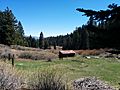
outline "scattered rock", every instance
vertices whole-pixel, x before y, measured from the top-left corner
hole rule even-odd
[[[97,59],[101,58],[98,56],[83,56],[84,58],[91,59],[92,58]]]
[[[120,59],[120,54],[118,54],[117,58]]]
[[[74,81],[73,84],[74,90],[116,90],[114,88],[106,84],[94,77],[95,78],[91,78],[87,77],[88,78],[82,78]]]
[[[90,59],[92,57],[88,56],[85,56],[85,58]]]

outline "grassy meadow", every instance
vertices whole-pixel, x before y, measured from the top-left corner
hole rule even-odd
[[[101,80],[108,84],[117,88],[120,88],[120,59],[111,58],[107,58],[103,57],[105,54],[106,56],[105,51],[104,49],[96,50],[82,50],[74,51],[78,54],[74,57],[69,57],[62,59],[59,60],[58,58],[58,54],[59,50],[45,50],[32,48],[22,47],[20,46],[19,48],[13,47],[10,48],[6,50],[6,49],[2,48],[0,50],[1,55],[4,52],[7,54],[7,52],[9,52],[13,53],[15,56],[15,65],[14,69],[17,70],[16,72],[22,73],[20,75],[21,76],[24,78],[23,81],[29,81],[29,78],[33,77],[35,75],[40,72],[40,73],[47,72],[45,71],[52,73],[50,72],[56,73],[59,77],[59,75],[62,76],[63,80],[70,86],[74,80],[85,77],[96,77]],[[92,57],[90,58],[86,58],[82,56],[89,56],[89,55],[94,56],[98,56],[99,58]],[[11,67],[11,61],[7,61],[6,63],[10,64]],[[5,71],[10,71],[8,66]],[[1,61],[0,64],[1,65],[2,65]],[[10,72],[9,72],[10,74],[12,73]],[[100,56],[101,54],[102,56]],[[14,70],[13,73],[14,74]],[[18,76],[19,78],[19,74]],[[52,61],[49,61],[50,60]],[[3,69],[4,71],[4,68]]]
[[[70,84],[73,80],[78,79],[82,77],[94,77],[94,76],[113,86],[118,87],[119,87],[118,83],[120,83],[120,60],[118,59],[106,58],[102,58],[96,59],[92,58],[90,59],[84,58],[78,55],[78,56],[70,58],[64,58],[63,60],[55,59],[51,61],[53,62],[49,62],[44,60],[37,61],[36,59],[36,61],[30,60],[16,60],[15,63],[15,67],[19,70],[21,70],[27,72],[34,72],[38,70],[40,71],[45,70],[52,70],[62,74],[65,80],[66,79]]]

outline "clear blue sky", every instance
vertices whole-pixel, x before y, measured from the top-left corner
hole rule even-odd
[[[7,6],[12,10],[17,19],[21,21],[24,28],[25,34],[26,35],[39,36],[39,33],[42,31],[45,37],[51,36],[64,35],[68,33],[74,32],[72,31],[75,30],[76,27],[81,26],[81,25],[86,23],[87,19],[86,17],[82,16],[82,13],[78,13],[80,12],[76,11],[76,8],[81,8],[98,10],[102,9],[106,9],[108,5],[112,3],[116,3],[116,4],[120,5],[120,0],[0,0],[0,10],[4,10]]]

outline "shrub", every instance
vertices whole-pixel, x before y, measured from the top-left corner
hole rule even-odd
[[[9,48],[6,48],[1,51],[0,58],[5,60],[13,57],[13,54]]]
[[[32,54],[28,52],[24,52],[20,54],[19,57],[19,58],[30,59],[32,58]]]
[[[11,45],[10,47],[13,49],[25,51],[25,50],[29,50],[28,47],[26,47],[18,45]]]
[[[9,48],[9,46],[2,44],[0,44],[0,48]]]
[[[40,51],[40,49],[36,48],[28,47],[17,45],[11,45],[10,47],[13,49],[17,50],[28,51]]]
[[[23,83],[22,77],[20,77],[20,74],[14,69],[9,65],[1,62],[0,65],[0,90],[14,90],[18,89],[22,87]]]
[[[17,57],[20,58],[26,59],[39,60],[48,60],[50,57],[50,59],[54,59],[57,58],[57,55],[54,54],[50,52],[44,51],[39,52],[37,51],[26,52],[28,51],[24,52],[23,52]]]
[[[98,49],[100,50],[94,49],[92,50],[76,50],[75,52],[81,55],[99,55],[104,52],[106,52],[102,49]]]
[[[58,75],[56,74],[58,73],[50,72],[46,71],[48,72],[43,72],[41,73],[39,72],[32,75],[31,74],[32,78],[30,78],[28,85],[30,90],[67,90],[65,88],[65,84],[62,79],[62,76]]]

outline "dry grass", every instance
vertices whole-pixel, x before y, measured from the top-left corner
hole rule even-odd
[[[35,48],[25,47],[17,45],[11,45],[11,47],[9,47],[12,53],[15,55],[16,59],[20,58],[23,59],[39,60],[47,60],[54,59],[58,58],[59,50],[58,49],[56,50],[52,49],[48,49],[44,50],[43,49]],[[92,50],[75,50],[76,53],[80,55],[84,55],[82,56],[87,55],[100,55],[100,54],[105,52],[106,50],[105,49],[101,49],[97,50],[98,49],[94,49]],[[0,54],[2,52],[5,47],[8,47],[4,45],[0,45],[2,48],[0,48]]]
[[[45,50],[37,48],[33,48],[20,46],[16,45],[12,45],[11,48],[12,48],[11,51],[15,54],[16,58],[26,59],[37,60],[45,60],[54,59],[58,57],[58,52],[60,51],[56,50],[47,49]]]
[[[17,89],[21,88],[24,83],[23,81],[23,77],[21,76],[21,72],[20,72],[16,70],[10,65],[3,62],[0,62],[0,90],[17,90]]]
[[[80,55],[98,55],[106,51],[103,49],[98,49],[100,50],[94,49],[92,50],[76,50],[74,51]]]
[[[58,57],[58,55],[53,53],[46,50],[47,51],[43,50],[39,52],[37,51],[28,51],[20,53],[21,54],[17,57],[19,58],[26,59],[39,60],[43,60],[54,59]]]
[[[32,74],[29,80],[28,84],[28,88],[31,90],[68,90],[66,86],[66,84],[62,77],[62,75],[61,75],[56,72],[52,70],[53,71],[48,70],[50,71],[43,70],[45,71],[39,71]]]
[[[62,77],[62,73],[61,75],[56,72],[56,70],[45,70],[41,71],[41,70],[39,71],[38,69],[32,72],[21,70],[15,69],[15,66],[14,68],[9,64],[4,62],[0,62],[0,90],[25,90],[23,89],[28,90],[69,90],[67,89],[66,88],[66,83]]]
[[[38,50],[39,51],[41,49],[28,47],[17,45],[11,45],[11,47],[10,45],[11,49],[19,50],[26,51],[37,51]]]

